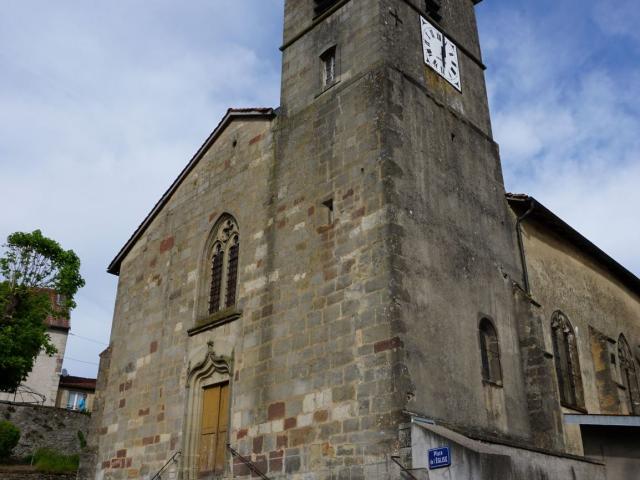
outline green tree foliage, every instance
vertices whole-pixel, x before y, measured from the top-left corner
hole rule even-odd
[[[0,459],[4,459],[8,458],[13,450],[18,444],[20,437],[20,430],[10,422],[6,421],[0,421]]]
[[[57,352],[48,335],[45,320],[48,316],[68,318],[71,310],[76,306],[74,296],[85,283],[80,274],[80,260],[73,251],[63,249],[57,242],[42,235],[41,231],[37,230],[31,233],[15,232],[8,237],[4,253],[0,261],[0,390],[14,391],[28,375],[38,354],[44,350],[49,356]],[[51,301],[50,292],[58,293],[62,301],[57,304]]]

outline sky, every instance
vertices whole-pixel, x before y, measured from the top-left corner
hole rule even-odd
[[[277,106],[279,102],[283,0],[111,0],[105,3],[82,0],[0,0],[0,139],[0,241],[13,231],[31,231],[37,228],[80,256],[87,285],[78,293],[64,365],[71,375],[96,376],[99,353],[108,343],[118,278],[106,273],[107,265],[230,107]],[[635,274],[640,274],[640,221],[637,211],[640,204],[640,13],[635,0],[486,0],[477,6],[495,138],[500,145],[507,191],[530,193]]]

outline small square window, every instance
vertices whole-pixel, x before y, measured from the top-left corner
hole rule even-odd
[[[322,65],[322,85],[324,89],[325,89],[333,85],[336,81],[336,47],[332,47],[325,51],[320,57]]]

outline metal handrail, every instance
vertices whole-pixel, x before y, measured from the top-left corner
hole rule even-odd
[[[182,454],[181,451],[176,451],[172,456],[165,464],[151,479],[152,480],[161,480],[161,475],[168,466],[173,462],[177,462],[177,458]]]
[[[264,480],[271,480],[266,475],[257,468],[253,462],[240,454],[239,452],[232,448],[230,444],[227,444],[227,448],[233,456],[239,458],[241,462],[245,464],[250,470]]]
[[[390,456],[391,460],[397,465],[398,465],[403,472],[407,474],[410,478],[414,480],[418,480],[411,472],[411,471],[404,466],[399,462],[400,456]]]

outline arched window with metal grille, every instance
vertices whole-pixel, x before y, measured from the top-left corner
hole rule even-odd
[[[502,385],[502,373],[499,344],[497,332],[492,322],[488,318],[484,318],[480,321],[479,328],[479,334],[481,355],[482,367],[482,376],[484,381],[498,385]]]
[[[575,331],[568,318],[564,313],[558,311],[553,314],[551,324],[553,348],[555,361],[555,365],[562,405],[570,408],[584,409],[584,394]]]
[[[635,361],[628,343],[624,335],[620,335],[618,342],[618,351],[621,381],[624,387],[628,411],[629,415],[640,415],[640,383],[638,377],[638,372]]]
[[[240,243],[239,233],[236,221],[231,216],[225,216],[218,222],[214,232],[213,243],[209,256],[209,286],[208,313],[213,314],[223,309],[230,308],[236,304],[238,273],[238,267]]]

